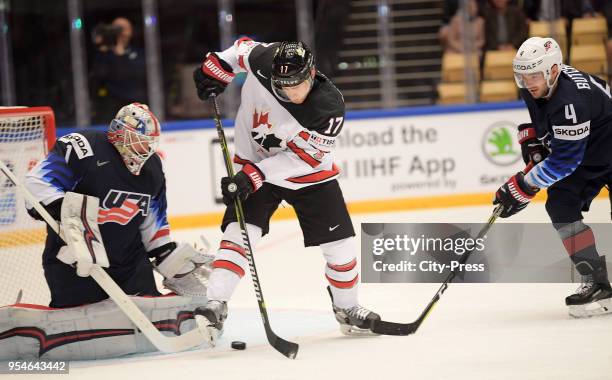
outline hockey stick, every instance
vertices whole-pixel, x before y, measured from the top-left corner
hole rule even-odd
[[[240,226],[246,255],[248,259],[251,275],[260,312],[268,341],[275,349],[290,359],[295,359],[299,348],[298,344],[291,342],[285,340],[275,334],[270,325],[266,307],[252,252],[250,241],[248,236],[242,203],[240,199],[236,197],[235,202],[235,211],[237,220]],[[219,107],[217,102],[217,98],[213,94],[212,99],[216,127],[221,147],[228,176],[233,178],[234,172],[227,142],[221,122]]]
[[[404,324],[385,321],[375,321],[371,329],[372,332],[383,335],[398,335],[402,336],[415,333],[425,319],[439,300],[448,287],[448,285],[456,276],[458,272],[457,270],[452,270],[447,276],[439,289],[418,318],[413,322]],[[494,210],[487,223],[478,234],[476,240],[482,238],[489,230],[503,210],[502,206],[498,205]],[[458,261],[460,264],[464,264],[474,250],[472,250],[463,254]]]
[[[404,324],[384,321],[379,321],[375,322],[371,330],[376,333],[383,335],[407,335],[415,333],[447,288],[449,283],[453,280],[457,273],[456,271],[451,271],[446,278],[437,292],[416,321]],[[476,239],[482,238],[488,231],[502,212],[503,208],[501,204],[496,206],[486,224],[479,233]],[[459,261],[460,264],[464,264],[467,260],[473,251],[473,250],[463,254]],[[527,174],[536,164],[531,160],[523,170],[523,174]]]
[[[109,296],[132,322],[149,340],[158,350],[168,353],[172,353],[182,351],[199,346],[208,341],[206,327],[201,327],[196,323],[196,327],[187,333],[176,337],[171,337],[163,335],[151,322],[146,316],[123,291],[109,275],[98,265],[93,265],[90,275]],[[58,224],[47,211],[34,197],[18,180],[9,168],[0,159],[0,169],[17,188],[21,190],[26,200],[30,203],[49,226],[52,229],[65,241],[66,240]]]

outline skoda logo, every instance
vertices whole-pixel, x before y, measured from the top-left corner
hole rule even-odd
[[[521,150],[516,135],[517,125],[511,122],[505,121],[501,121],[495,123],[488,127],[482,138],[482,150],[487,160],[496,165],[501,166],[509,166],[521,159]]]

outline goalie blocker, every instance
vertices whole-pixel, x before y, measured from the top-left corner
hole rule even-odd
[[[99,229],[98,224],[98,214],[99,200],[97,197],[89,196],[72,192],[67,192],[64,197],[61,208],[61,223],[60,227],[64,234],[67,245],[61,248],[57,256],[58,259],[66,264],[76,266],[77,275],[84,278],[89,276],[93,265],[109,268],[109,261]]]

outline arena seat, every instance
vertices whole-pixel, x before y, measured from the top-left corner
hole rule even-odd
[[[438,86],[438,104],[461,104],[466,102],[467,87],[465,83],[440,83]]]
[[[518,88],[514,80],[485,80],[481,82],[480,89],[480,102],[486,102],[510,101],[518,99]]]
[[[573,20],[572,25],[572,46],[597,44],[604,43],[607,38],[607,26],[605,18],[601,17],[595,17],[593,18],[578,18]]]
[[[508,51],[487,51],[485,55],[483,75],[485,80],[500,80],[513,79],[512,61],[516,54],[516,50],[512,50]]]
[[[463,82],[465,79],[465,58],[464,54],[458,53],[445,53],[442,58],[442,78],[443,82]],[[476,74],[476,78],[479,79],[478,58],[475,54],[471,60],[471,64]]]
[[[597,44],[587,45],[577,45],[572,47],[570,61],[571,66],[579,70],[587,72],[591,74],[600,75],[607,73],[607,59],[605,46],[601,43]]]

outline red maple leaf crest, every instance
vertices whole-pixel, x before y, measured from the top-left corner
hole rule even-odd
[[[273,125],[269,123],[269,112],[262,112],[260,115],[256,110],[253,115],[253,127],[252,125],[251,135],[254,141],[258,144],[264,149],[270,152],[271,149],[281,147],[282,140],[275,135],[272,130]]]
[[[253,115],[253,124],[252,128],[255,129],[262,125],[266,125],[269,130],[272,126],[268,121],[268,117],[269,113],[268,112],[259,114],[256,110]]]

